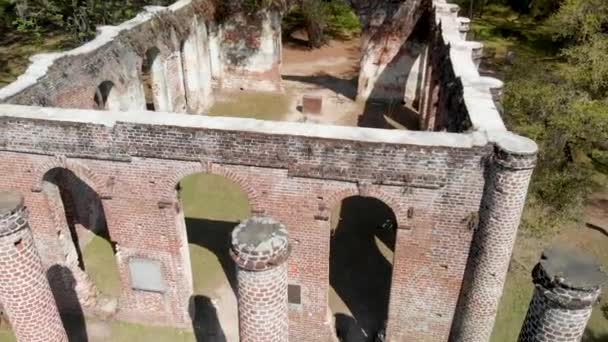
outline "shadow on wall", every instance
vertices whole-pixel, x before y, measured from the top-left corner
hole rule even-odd
[[[190,306],[189,311],[191,316],[193,329],[195,336],[197,342],[227,342],[226,338],[218,318],[217,310],[208,296],[195,295],[190,298]]]
[[[330,254],[330,283],[353,316],[346,316],[340,313],[336,314],[336,333],[341,335],[344,341],[365,342],[373,341],[377,334],[382,332],[388,316],[388,309],[392,271],[392,257],[395,245],[397,223],[396,218],[391,208],[378,199],[357,196],[345,199],[340,210],[340,219],[331,241]]]
[[[69,342],[87,342],[88,338],[84,314],[76,293],[76,281],[70,269],[64,266],[58,265],[54,265],[47,270],[47,278],[61,317],[62,322],[68,336]]]
[[[48,197],[54,197],[59,196],[64,210],[64,216],[66,220],[74,246],[78,255],[78,261],[80,269],[85,270],[85,265],[82,254],[82,246],[79,235],[78,228],[81,227],[93,233],[109,242],[112,247],[114,255],[116,253],[115,244],[111,241],[107,225],[105,213],[100,196],[94,189],[69,170],[62,168],[56,168],[49,171],[44,175],[43,179],[45,183],[54,185],[58,191],[46,187]],[[51,198],[55,200],[58,198]]]
[[[364,109],[358,121],[359,127],[386,128],[396,128],[385,119],[385,115],[408,130],[419,130],[419,114],[414,111],[404,107],[405,102],[406,82],[413,69],[415,60],[421,55],[423,42],[428,41],[429,18],[425,15],[420,18],[412,32],[400,48],[398,52],[379,75],[369,96]],[[419,63],[417,86],[413,106],[418,107],[420,102],[422,87],[421,83],[424,72],[424,63]]]

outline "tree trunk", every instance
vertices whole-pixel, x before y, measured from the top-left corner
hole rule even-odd
[[[318,0],[302,0],[301,5],[302,10],[305,24],[308,36],[309,46],[312,48],[320,48],[323,44],[325,42],[325,38],[323,33],[324,20],[323,20],[325,13],[323,13],[321,5]]]
[[[307,31],[309,44],[311,48],[320,48],[324,42],[323,31],[321,27],[318,23],[313,20],[306,20],[306,29]]]

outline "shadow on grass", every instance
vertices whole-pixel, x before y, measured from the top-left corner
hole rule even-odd
[[[225,342],[227,341],[219,320],[216,309],[208,296],[195,295],[190,298],[190,306],[189,311],[191,316],[193,329],[195,336],[197,342]]]
[[[353,317],[342,314],[336,314],[336,333],[341,335],[347,341],[365,342],[374,341],[375,336],[383,330],[387,317],[391,282],[392,264],[377,246],[376,238],[381,241],[390,251],[394,251],[396,220],[394,213],[386,204],[374,198],[356,196],[345,199],[340,210],[340,219],[331,241],[330,254],[330,284],[351,312]]]
[[[608,342],[608,334],[596,333],[592,330],[588,328],[587,328],[585,332],[583,337],[582,342]]]
[[[53,265],[47,272],[47,277],[51,286],[51,290],[58,307],[62,322],[68,336],[69,342],[88,342],[88,337],[84,314],[76,293],[76,281],[70,269],[64,266],[58,265]]]
[[[186,218],[186,223],[188,239],[188,243],[197,245],[206,249],[213,253],[217,258],[228,281],[236,296],[236,269],[234,263],[229,254],[229,250],[231,245],[231,232],[239,223],[195,218]],[[198,270],[193,270],[193,273],[197,273]]]

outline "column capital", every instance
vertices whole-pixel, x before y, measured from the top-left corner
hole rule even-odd
[[[533,169],[536,165],[538,146],[533,140],[507,131],[493,131],[487,133],[489,141],[494,143],[496,148],[494,157],[494,161],[498,164],[506,168],[516,170],[522,170]]]
[[[290,251],[287,231],[284,225],[270,218],[260,217],[252,217],[239,224],[232,232],[232,245],[230,250],[230,254],[238,267],[250,271],[262,271],[274,268],[287,260]]]

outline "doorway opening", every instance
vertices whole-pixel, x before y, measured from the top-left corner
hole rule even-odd
[[[330,246],[330,281],[329,306],[335,319],[336,336],[343,341],[374,342],[376,337],[384,333],[388,311],[397,223],[395,215],[391,208],[383,202],[375,198],[356,196],[344,199],[338,207],[332,209],[331,221],[332,235]]]
[[[72,271],[80,269],[103,295],[112,298],[119,298],[121,291],[121,284],[116,259],[116,245],[111,238],[102,201],[98,193],[89,185],[70,170],[63,168],[55,168],[48,171],[43,178],[43,190],[47,197],[59,238],[65,254],[67,264],[72,266]]]
[[[182,209],[178,219],[187,233],[194,294],[190,301],[194,332],[198,341],[226,342],[238,340],[238,315],[236,293],[236,272],[234,263],[229,254],[231,243],[231,232],[241,220],[250,217],[251,213],[248,197],[238,184],[225,177],[207,173],[196,173],[183,178],[178,185],[178,194]]]

